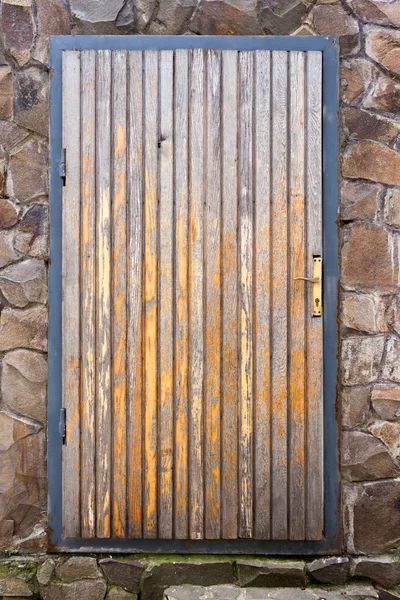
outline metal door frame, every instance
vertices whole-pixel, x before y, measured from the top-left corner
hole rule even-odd
[[[341,548],[339,508],[338,429],[336,410],[338,367],[338,328],[337,323],[339,270],[338,263],[337,225],[338,187],[338,159],[339,45],[337,37],[303,36],[295,37],[283,36],[94,36],[54,36],[50,38],[51,89],[50,138],[50,255],[49,284],[49,350],[48,417],[49,549],[55,551],[104,552],[159,552],[170,553],[296,555],[339,553]],[[324,263],[323,363],[324,441],[324,539],[320,541],[291,541],[240,539],[228,540],[88,539],[67,539],[62,537],[62,439],[59,433],[60,410],[62,406],[61,366],[62,230],[62,174],[59,169],[62,147],[62,51],[67,50],[107,49],[112,50],[171,50],[192,48],[246,50],[323,51],[323,118],[322,125],[323,147],[323,241]]]

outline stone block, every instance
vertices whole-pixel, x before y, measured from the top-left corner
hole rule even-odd
[[[198,8],[191,22],[190,27],[191,31],[201,35],[262,35],[263,31],[259,23],[257,15],[255,10],[246,10],[247,6],[242,10],[240,4],[235,4],[221,0],[201,0]]]
[[[7,119],[12,116],[13,102],[13,92],[12,75],[11,68],[7,66],[1,66],[0,69],[0,119]]]
[[[47,558],[40,566],[37,571],[37,579],[40,586],[45,586],[49,584],[53,577],[54,572],[56,563],[52,558]]]
[[[188,585],[172,586],[167,589],[164,594],[164,598],[167,600],[219,600],[238,600],[241,598],[248,598],[248,593],[236,587],[229,585],[213,586],[203,587],[196,585],[186,584]]]
[[[10,231],[4,230],[0,232],[0,268],[4,267],[17,260],[20,258],[14,247],[15,239],[15,231]]]
[[[380,418],[387,421],[392,421],[400,418],[400,386],[388,384],[375,384],[373,387],[371,397],[372,405],[375,411]]]
[[[400,75],[400,31],[372,26],[366,26],[366,54],[378,63],[396,75]]]
[[[368,220],[375,220],[379,209],[379,205],[380,197],[383,189],[382,185],[363,182],[349,181],[345,181],[341,190],[341,208],[340,215],[342,220],[355,220],[359,219]]]
[[[399,0],[395,0],[391,2],[387,2],[380,0],[350,0],[349,4],[356,14],[366,23],[374,23],[385,26],[391,26],[400,27],[400,4]]]
[[[6,152],[10,151],[16,144],[20,143],[23,139],[29,135],[29,132],[15,124],[14,122],[8,121],[0,120],[0,134],[1,144]]]
[[[394,188],[390,188],[386,194],[384,208],[384,216],[385,222],[394,227],[400,227],[400,189]]]
[[[378,422],[371,423],[368,429],[374,436],[383,442],[388,449],[392,456],[395,460],[399,459],[400,451],[400,423],[394,422],[376,421]]]
[[[314,580],[324,583],[339,585],[346,583],[349,575],[349,559],[346,557],[331,557],[327,558],[317,559],[307,565],[308,572],[310,573]]]
[[[13,597],[17,597],[28,598],[33,596],[33,592],[26,582],[22,578],[15,576],[9,576],[4,578],[0,578],[0,595],[12,598]]]
[[[344,177],[369,180],[390,185],[400,185],[400,154],[396,151],[380,143],[373,141],[361,141],[350,145],[344,156],[342,171]]]
[[[80,599],[89,600],[104,600],[107,587],[105,581],[101,579],[87,579],[82,581],[78,581],[71,583],[51,583],[47,586],[41,589],[41,596],[43,600],[76,600]]]
[[[48,204],[35,204],[29,208],[23,216],[18,226],[15,238],[15,247],[20,253],[42,259],[48,257],[48,246],[49,218],[48,216],[49,208]]]
[[[70,34],[71,28],[67,5],[63,0],[36,0],[37,38],[32,54],[34,59],[45,65],[49,65],[49,37],[55,35],[66,35]]]
[[[112,3],[107,0],[71,0],[71,11],[74,16],[83,21],[86,21],[91,23],[108,22],[114,22],[123,6],[125,0],[114,0]]]
[[[41,140],[30,138],[21,148],[17,148],[11,153],[9,183],[10,181],[9,196],[15,198],[21,202],[24,202],[47,194],[48,190],[47,167],[48,169],[48,145]]]
[[[357,337],[344,339],[342,343],[342,383],[345,385],[362,385],[370,383],[377,380],[379,373],[379,369],[384,349],[384,336],[375,336],[373,337]]]
[[[28,63],[30,58],[30,51],[34,36],[34,22],[32,13],[31,2],[22,2],[19,0],[9,0],[7,2],[3,2],[1,10],[3,40],[5,49],[9,52],[20,67],[22,67]]]
[[[362,103],[365,108],[370,108],[379,111],[390,113],[398,113],[400,106],[400,83],[384,74],[379,73],[372,81],[368,89],[368,91],[362,102]]]
[[[341,87],[341,95],[344,102],[348,104],[355,104],[361,101],[370,85],[373,78],[374,71],[376,70],[372,64],[363,57],[358,58],[343,60],[340,67]]]
[[[302,34],[297,31],[302,26],[302,22],[307,12],[308,6],[307,2],[303,0],[275,1],[277,0],[262,0],[260,4],[261,9],[260,16],[261,23],[265,32],[274,35],[287,35],[293,33],[296,35]],[[310,30],[305,34],[310,36]]]
[[[156,20],[151,23],[149,29],[149,34],[166,35],[176,35],[184,33],[196,6],[196,0],[177,0],[173,2],[169,0],[161,0],[159,3],[159,8],[157,13]]]
[[[387,343],[385,362],[384,363],[382,373],[383,378],[395,382],[400,382],[400,341],[396,338],[390,338]]]
[[[342,446],[341,471],[344,478],[350,481],[360,481],[384,479],[398,476],[400,473],[400,469],[384,444],[372,435],[358,431],[345,431],[342,436]]]
[[[344,294],[342,302],[342,322],[345,327],[362,332],[373,333],[381,333],[387,331],[387,325],[385,321],[385,311],[386,307],[382,297],[370,295],[352,294]]]
[[[135,30],[139,33],[143,33],[150,21],[155,10],[156,4],[156,0],[133,0],[133,4],[135,19],[134,26]]]
[[[86,579],[97,579],[102,577],[102,574],[98,566],[95,558],[82,556],[74,556],[63,562],[58,564],[56,568],[56,577],[61,580],[68,583],[79,580]]]
[[[238,560],[236,564],[238,578],[240,587],[304,587],[306,583],[305,563],[302,561],[296,561],[280,562],[257,560],[252,561],[248,560]]]
[[[312,13],[312,22],[317,33],[321,35],[335,35],[340,37],[340,50],[342,55],[346,55],[356,53],[360,47],[359,32],[359,26],[357,20],[345,11],[339,2],[330,5],[324,4],[320,4],[315,7]]]
[[[367,424],[371,417],[371,412],[369,403],[370,397],[370,391],[369,387],[343,387],[341,393],[342,425],[345,428],[351,429],[357,427],[363,427]]]
[[[31,302],[46,303],[47,299],[47,273],[44,261],[31,258],[14,264],[7,267],[0,271],[0,289],[10,305],[17,307],[22,308]]]
[[[127,591],[122,588],[117,586],[110,589],[106,597],[106,600],[137,600],[138,596],[137,594],[134,594]]]
[[[44,136],[48,136],[49,118],[49,85],[47,72],[34,67],[16,73],[14,79],[14,119],[17,124]]]
[[[400,584],[400,560],[399,556],[393,555],[383,555],[385,556],[369,557],[365,557],[353,558],[351,567],[352,575],[359,578],[368,578],[384,587],[391,588]]]
[[[374,113],[355,107],[351,107],[343,111],[343,119],[349,140],[375,140],[393,146],[396,142],[400,132],[400,125],[394,120],[386,118]]]
[[[16,206],[11,202],[5,199],[0,199],[0,229],[10,228],[16,224],[18,219],[18,212]]]
[[[106,558],[99,561],[101,568],[109,583],[115,585],[119,586],[133,593],[138,593],[139,589],[139,582],[143,572],[144,572],[144,567],[142,563],[137,561],[121,560],[117,560],[110,558]]]
[[[0,351],[4,351],[22,347],[35,350],[47,351],[47,322],[48,318],[46,306],[36,306],[28,309],[15,309],[7,308],[2,311],[0,317]]]

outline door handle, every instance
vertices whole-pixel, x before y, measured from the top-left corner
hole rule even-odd
[[[296,281],[303,281],[308,282],[313,284],[313,316],[317,317],[321,317],[322,313],[322,257],[313,257],[313,277],[294,277],[293,279]]]

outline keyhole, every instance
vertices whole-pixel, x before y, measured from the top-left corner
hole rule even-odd
[[[319,306],[319,302],[320,302],[319,298],[316,298],[315,300],[315,304],[318,309]]]

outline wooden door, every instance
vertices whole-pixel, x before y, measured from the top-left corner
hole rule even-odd
[[[157,51],[88,50],[63,52],[63,146],[66,151],[66,183],[63,189],[63,243],[62,368],[63,406],[66,410],[66,442],[63,448],[63,533],[66,538],[198,539],[319,540],[323,537],[324,506],[323,493],[322,318],[313,316],[312,284],[293,278],[313,275],[313,257],[322,257],[322,168],[321,163],[322,51],[253,51],[185,49]]]

